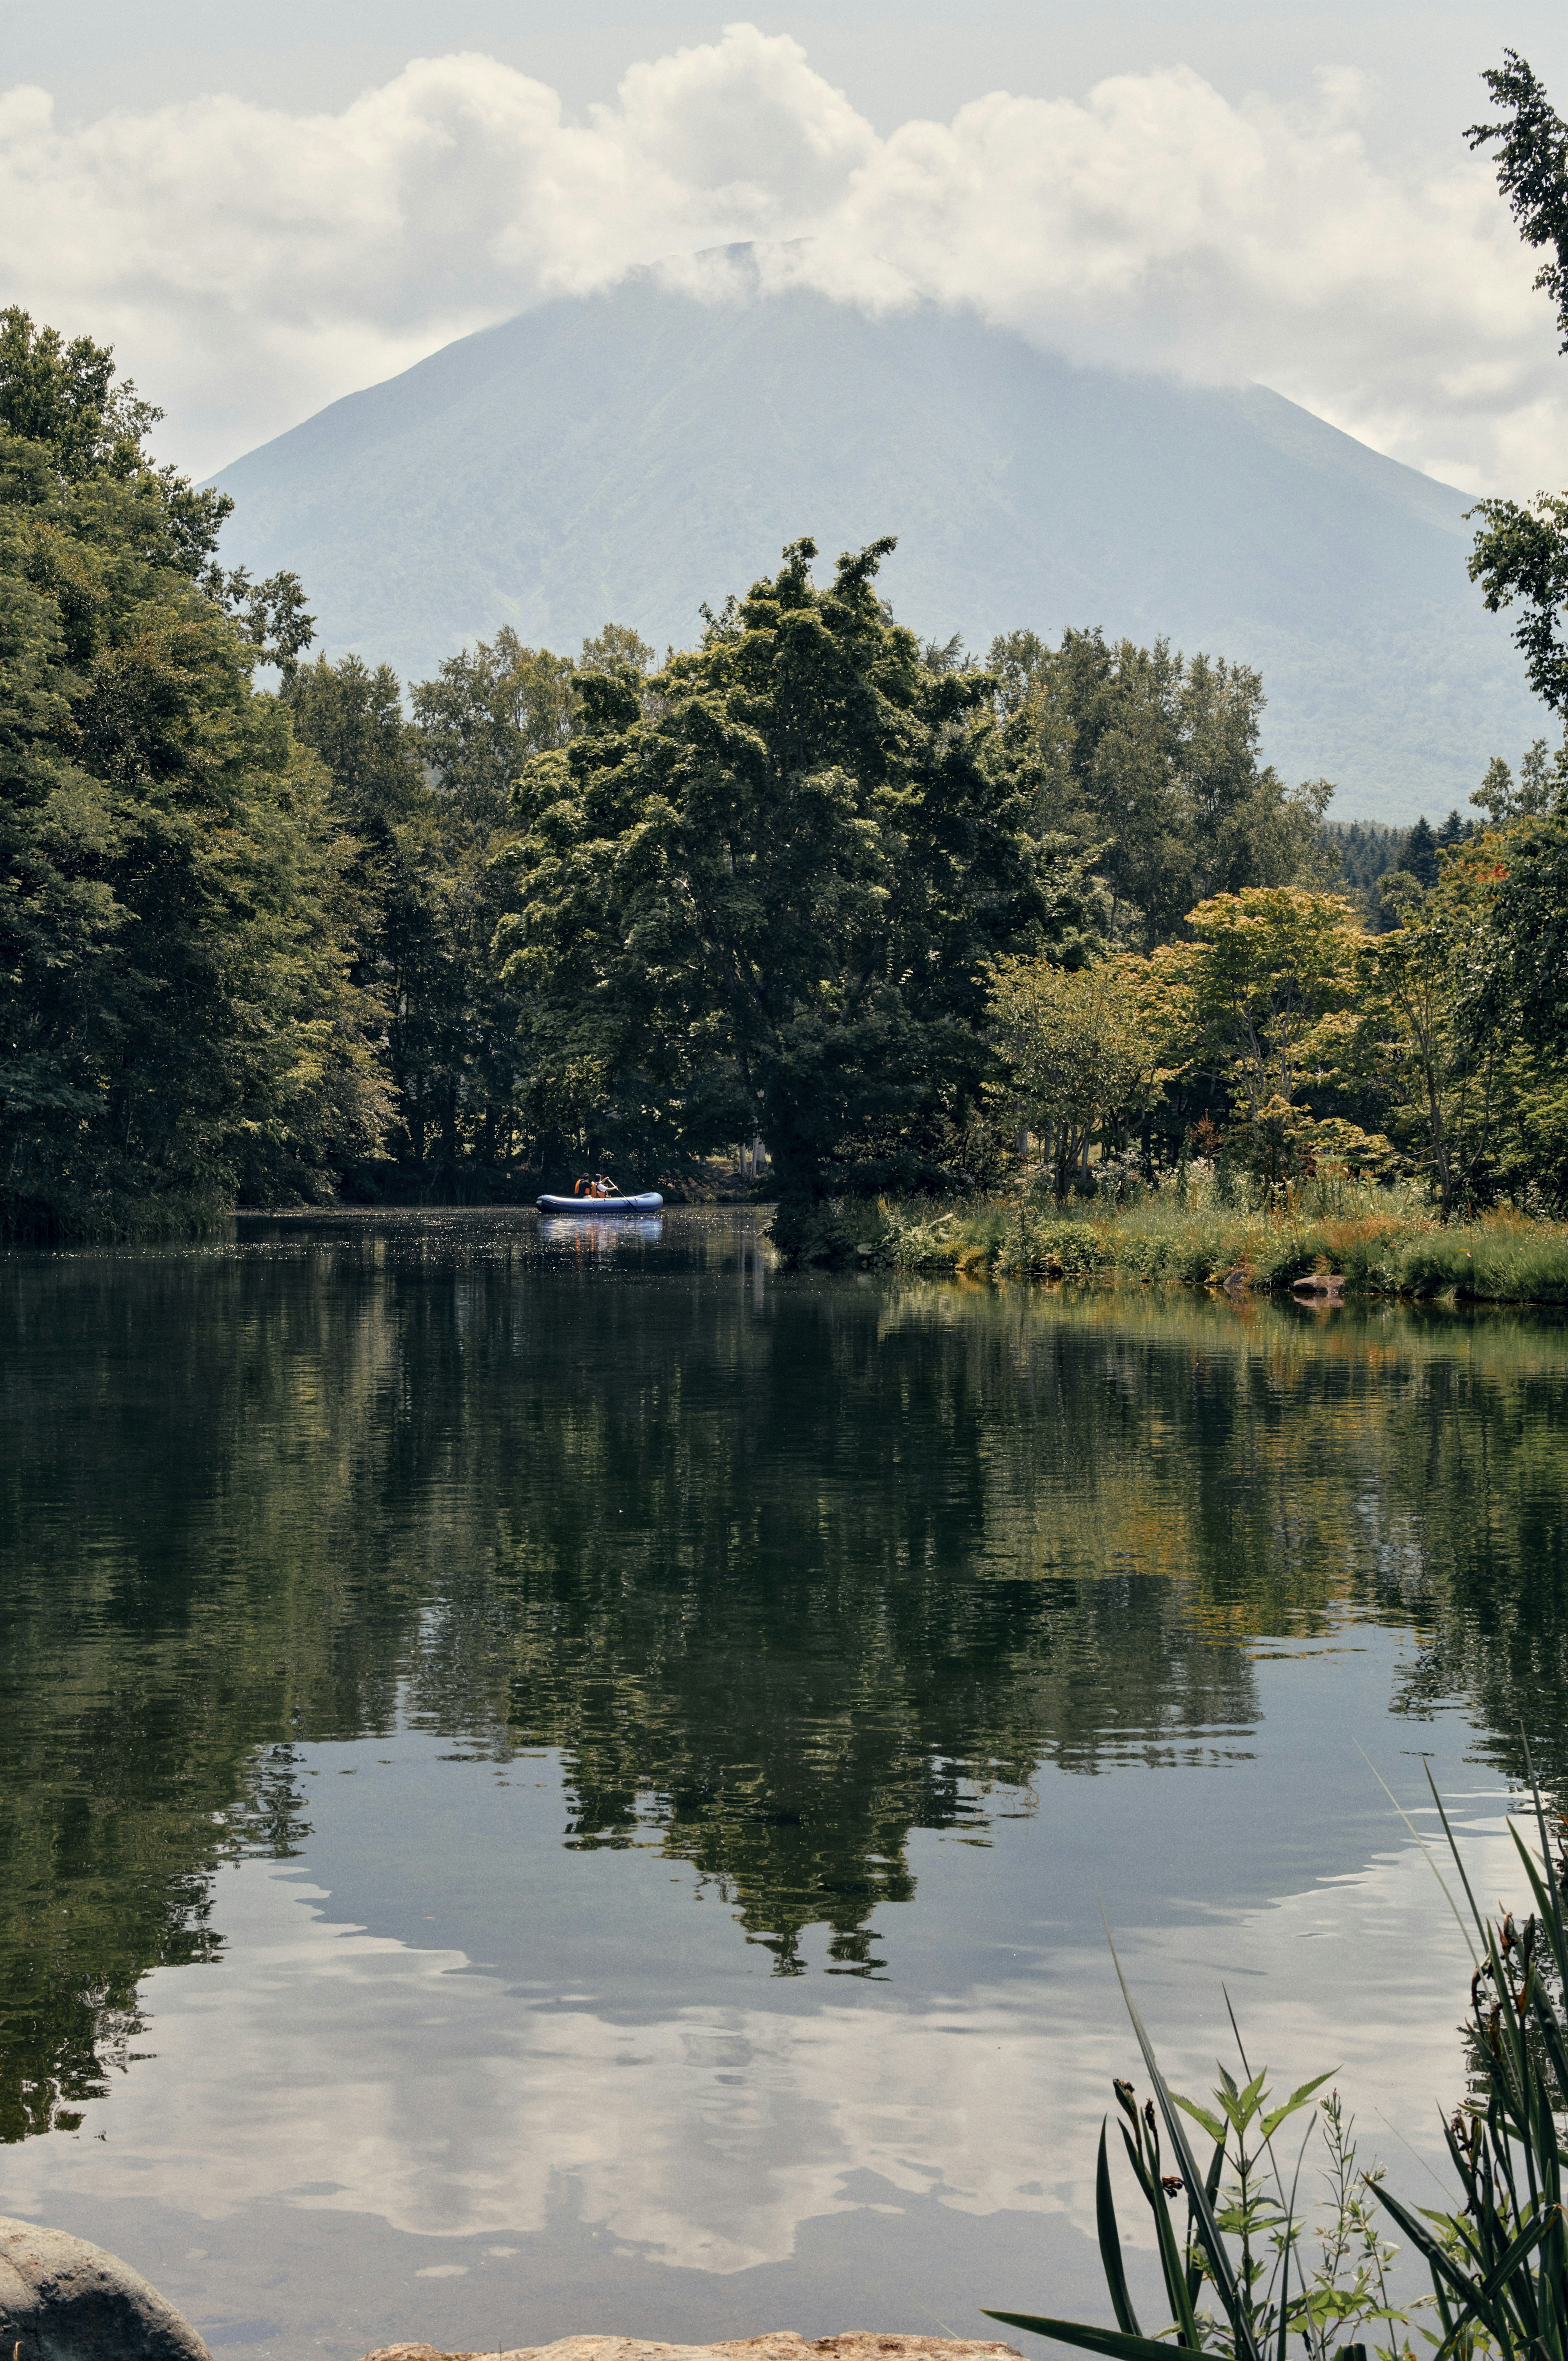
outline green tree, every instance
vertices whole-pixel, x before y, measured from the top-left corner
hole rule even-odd
[[[285,707],[251,686],[258,651],[243,617],[231,615],[211,554],[227,503],[146,460],[140,441],[157,413],[115,379],[111,355],[82,338],[71,345],[15,309],[0,315],[0,1218],[10,1227],[87,1227],[181,1219],[247,1191],[262,1197],[328,1189],[334,1158],[374,1144],[386,1104],[373,1042],[379,1015],[351,975],[353,910],[323,770],[293,740]]]
[[[509,1161],[522,1130],[524,1079],[514,995],[501,984],[489,949],[507,904],[509,879],[498,860],[515,837],[511,791],[532,755],[566,743],[577,720],[574,661],[523,643],[505,626],[491,642],[480,642],[441,664],[436,678],[413,686],[412,742],[433,790],[418,820],[400,838],[407,917],[398,983],[398,1071],[403,1152],[414,1164],[435,1166],[449,1182],[466,1164],[491,1168]]]
[[[1568,493],[1542,492],[1528,504],[1497,499],[1477,502],[1475,512],[1483,520],[1469,564],[1470,577],[1483,584],[1486,604],[1494,612],[1519,606],[1514,638],[1525,658],[1532,687],[1556,714],[1568,716],[1568,649],[1561,630],[1568,595]],[[1495,147],[1500,187],[1527,246],[1548,252],[1534,283],[1555,301],[1561,350],[1568,353],[1568,130],[1530,65],[1512,49],[1505,49],[1503,64],[1482,76],[1500,116],[1469,126],[1466,136],[1472,148]]]
[[[1449,860],[1430,887],[1407,870],[1388,879],[1385,895],[1397,923],[1367,943],[1359,1012],[1370,1070],[1397,1111],[1388,1127],[1402,1146],[1415,1145],[1415,1160],[1433,1180],[1444,1218],[1477,1187],[1492,1146],[1497,1109],[1502,1043],[1496,1032],[1479,1033],[1466,1009],[1467,986],[1478,954],[1485,956],[1487,892],[1477,860]]]
[[[993,965],[991,1013],[1001,1063],[1014,1095],[1031,1127],[1041,1134],[1058,1199],[1066,1197],[1075,1167],[1086,1168],[1095,1135],[1146,1109],[1157,1090],[1159,1049],[1148,1020],[1140,959],[1125,954],[1075,971],[1067,971],[1047,955],[1004,959]]]
[[[579,672],[597,671],[628,675],[640,682],[646,679],[654,662],[655,650],[631,627],[608,622],[598,634],[584,640],[576,667]]]
[[[1024,942],[1045,917],[1040,853],[1029,832],[1036,785],[1003,745],[985,675],[927,668],[912,635],[887,620],[874,586],[889,541],[840,559],[828,588],[813,583],[809,541],[786,549],[779,572],[711,618],[700,648],[673,656],[644,689],[606,672],[584,675],[581,733],[528,765],[518,802],[522,838],[509,858],[520,906],[499,929],[507,979],[523,997],[542,1071],[591,1059],[620,1093],[667,1114],[671,1143],[729,1139],[754,1124],[766,1137],[785,1200],[796,1210],[865,1176],[846,1141],[866,1127],[974,1101],[983,1076],[984,960]],[[782,1210],[778,1234],[787,1243],[796,1213]]]
[[[1477,979],[1473,1022],[1478,1030],[1504,1027],[1532,1049],[1560,1061],[1568,1054],[1568,797],[1552,809],[1519,818],[1505,831],[1480,839],[1477,854],[1490,869],[1490,967]]]
[[[1472,803],[1487,812],[1493,826],[1503,826],[1517,818],[1531,817],[1550,809],[1561,798],[1568,777],[1568,747],[1559,748],[1554,755],[1549,751],[1548,742],[1543,739],[1535,741],[1521,761],[1517,782],[1508,763],[1498,756],[1489,765],[1482,785],[1471,797]]]
[[[386,1012],[386,1062],[395,1098],[389,1150],[425,1187],[486,1190],[557,1136],[590,1123],[605,1093],[599,1068],[580,1060],[567,1075],[534,1076],[520,1044],[516,997],[499,981],[488,951],[510,885],[496,858],[515,834],[510,796],[517,778],[533,753],[565,745],[580,724],[579,680],[589,670],[640,685],[653,653],[634,630],[611,622],[584,644],[579,660],[525,645],[510,629],[462,651],[411,691],[411,719],[396,674],[355,656],[296,668],[283,685],[297,734],[317,752],[334,777],[336,819],[352,841],[352,876],[359,900],[357,977],[378,994]]]
[[[1437,835],[1423,814],[1409,832],[1401,848],[1398,869],[1414,879],[1422,888],[1430,890],[1437,884],[1439,874],[1439,847]]]
[[[1307,1166],[1316,1137],[1310,1108],[1299,1095],[1309,1083],[1332,1084],[1354,1042],[1365,935],[1358,916],[1343,897],[1288,887],[1256,887],[1207,900],[1190,914],[1192,943],[1168,947],[1157,953],[1151,969],[1160,983],[1168,1033],[1201,1062],[1212,1065],[1230,1087],[1243,1153],[1270,1181],[1283,1180]],[[1332,1117],[1334,1153],[1363,1145],[1370,1159],[1387,1145]]]
[[[1015,631],[993,642],[989,659],[1003,716],[1031,731],[1043,779],[1042,818],[1092,847],[1112,896],[1113,930],[1146,948],[1174,939],[1193,903],[1217,893],[1297,881],[1314,867],[1321,815],[1332,790],[1321,780],[1291,790],[1258,758],[1263,691],[1257,673],[1201,653],[1188,660],[1160,639],[1150,649],[1070,629],[1054,650],[1031,631]]]

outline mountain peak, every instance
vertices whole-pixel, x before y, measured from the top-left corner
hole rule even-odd
[[[1502,620],[1486,614],[1466,576],[1466,496],[1386,458],[1263,387],[1221,390],[1074,366],[974,315],[923,305],[874,317],[803,287],[783,288],[744,244],[640,272],[605,294],[557,300],[445,347],[394,379],[346,398],[224,470],[217,480],[237,500],[225,554],[261,573],[290,566],[303,577],[328,653],[355,650],[416,677],[499,625],[568,652],[611,616],[660,645],[696,638],[700,609],[772,567],[783,544],[808,532],[826,554],[897,534],[883,579],[897,613],[922,635],[985,646],[995,631],[1026,625],[1053,639],[1069,623],[1208,652],[1257,666],[1268,697],[1264,751],[1287,775],[1333,778],[1337,813],[1399,820],[1464,801],[1495,752],[1514,755],[1543,725]]]

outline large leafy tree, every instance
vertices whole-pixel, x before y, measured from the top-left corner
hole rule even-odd
[[[1041,772],[1045,818],[1092,850],[1112,898],[1113,934],[1146,949],[1176,938],[1193,904],[1216,894],[1298,882],[1312,869],[1329,786],[1319,780],[1290,789],[1258,756],[1264,691],[1255,670],[1200,654],[1188,660],[1161,639],[1149,649],[1092,631],[1069,631],[1056,648],[1026,630],[996,639],[989,654],[1000,705],[1011,727],[1032,734]]]
[[[264,1195],[323,1187],[336,1156],[374,1143],[384,1104],[371,1039],[378,1017],[350,976],[352,904],[321,767],[295,743],[283,706],[251,685],[270,616],[298,612],[289,585],[237,586],[216,568],[213,548],[227,503],[146,458],[143,438],[157,414],[115,377],[110,354],[83,338],[69,344],[15,308],[0,315],[0,1217],[8,1226],[93,1225],[180,1217],[247,1191]]]
[[[701,647],[674,656],[644,686],[621,670],[584,675],[581,733],[526,769],[517,804],[522,836],[510,858],[518,905],[499,928],[507,980],[522,997],[541,1071],[597,1070],[609,1090],[663,1117],[674,1141],[724,1140],[755,1123],[765,1134],[780,1180],[784,1242],[806,1202],[866,1178],[855,1137],[974,1100],[983,1074],[984,961],[1027,940],[1045,917],[1041,850],[1030,833],[1036,784],[1003,747],[986,675],[927,665],[912,635],[887,619],[874,583],[887,541],[841,559],[825,588],[812,580],[812,543],[786,549],[779,571],[711,619]]]
[[[1470,563],[1471,577],[1481,582],[1489,609],[1519,609],[1514,637],[1525,657],[1532,686],[1555,713],[1568,719],[1568,648],[1562,631],[1568,600],[1568,492],[1541,492],[1528,505],[1499,499],[1480,501],[1475,511],[1483,521]],[[1526,244],[1546,255],[1534,283],[1554,300],[1562,350],[1568,353],[1568,129],[1528,62],[1509,49],[1501,66],[1483,74],[1498,115],[1469,127],[1470,146],[1495,149],[1498,181]]]
[[[532,1082],[520,1046],[517,999],[498,979],[489,949],[510,885],[496,858],[515,834],[512,785],[532,754],[565,744],[580,721],[576,676],[583,664],[638,682],[653,653],[630,628],[609,623],[573,659],[525,645],[510,628],[461,651],[411,691],[411,719],[396,674],[354,655],[295,668],[283,687],[297,734],[319,754],[333,776],[336,817],[353,842],[353,876],[360,905],[356,975],[379,995],[386,1011],[385,1060],[395,1104],[387,1143],[394,1159],[418,1175],[419,1186],[491,1188],[523,1158],[531,1160],[559,1112]],[[598,1076],[578,1077],[595,1104]]]

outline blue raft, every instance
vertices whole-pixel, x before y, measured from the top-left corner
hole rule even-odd
[[[651,1191],[639,1194],[594,1197],[543,1194],[535,1201],[540,1211],[553,1215],[574,1214],[598,1216],[609,1213],[646,1213],[659,1211],[664,1203],[661,1193]]]

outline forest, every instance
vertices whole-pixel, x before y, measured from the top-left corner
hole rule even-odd
[[[1327,821],[1328,782],[1285,783],[1260,757],[1263,682],[1245,665],[1069,629],[1055,645],[1019,629],[977,657],[901,627],[878,592],[888,540],[825,566],[804,538],[745,591],[705,610],[698,643],[663,655],[614,622],[570,655],[524,645],[506,628],[410,684],[362,656],[315,657],[305,588],[225,570],[216,553],[228,502],[148,455],[156,412],[91,339],[68,340],[14,308],[0,315],[0,1224],[12,1238],[132,1236],[198,1227],[233,1206],[520,1200],[588,1166],[674,1192],[700,1191],[741,1139],[767,1141],[784,1247],[826,1200],[1003,1188],[1034,1155],[1063,1198],[1131,1159],[1147,1177],[1199,1151],[1280,1186],[1329,1155],[1369,1174],[1422,1180],[1443,1213],[1499,1202],[1554,1213],[1568,1200],[1563,915],[1568,899],[1568,765],[1544,741],[1477,783],[1473,813],[1399,832]]]

